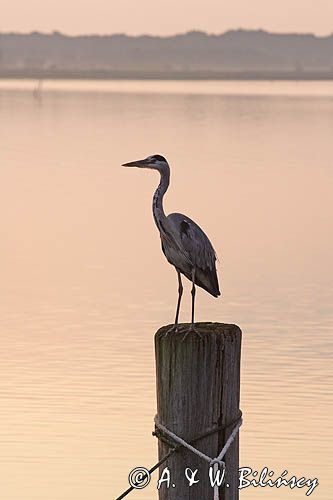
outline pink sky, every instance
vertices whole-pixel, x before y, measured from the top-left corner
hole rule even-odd
[[[166,35],[196,29],[216,33],[220,33],[228,29],[241,27],[251,29],[263,28],[274,32],[311,32],[321,35],[331,34],[333,30],[333,0],[174,0],[123,0],[119,1],[109,0],[24,0],[11,0],[2,5],[1,10],[0,31],[29,31],[33,30],[48,31],[59,30],[67,34],[90,33],[114,33],[125,32],[131,34],[140,34],[145,33]]]

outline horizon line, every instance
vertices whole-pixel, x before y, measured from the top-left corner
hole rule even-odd
[[[131,38],[145,38],[143,37],[165,39],[184,36],[191,34],[200,34],[209,37],[220,37],[230,33],[259,33],[277,36],[310,36],[315,38],[322,39],[333,37],[333,32],[326,35],[318,35],[312,32],[292,31],[280,32],[282,31],[271,31],[261,28],[254,29],[242,28],[232,28],[221,32],[217,33],[196,29],[190,29],[186,31],[179,32],[169,35],[162,35],[147,33],[138,34],[134,35],[123,32],[105,33],[92,33],[68,34],[59,30],[45,31],[34,30],[28,31],[0,31],[0,36],[7,35],[13,35],[24,36],[31,35],[54,36],[59,36],[67,38],[94,37],[104,38],[116,36],[121,36]]]

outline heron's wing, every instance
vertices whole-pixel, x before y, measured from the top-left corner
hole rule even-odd
[[[212,269],[215,267],[216,257],[215,251],[208,237],[198,225],[188,217],[177,213],[168,215],[168,221],[172,222],[177,231],[179,237],[182,245],[188,254],[193,264],[202,269]]]
[[[181,245],[188,255],[191,262],[195,268],[199,286],[201,286],[214,295],[220,295],[216,271],[216,253],[209,239],[202,229],[193,221],[189,217],[176,213],[169,215],[167,219],[172,225]]]

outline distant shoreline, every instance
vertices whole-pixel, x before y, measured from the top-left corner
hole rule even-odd
[[[109,70],[80,70],[27,68],[21,69],[8,69],[2,68],[0,71],[0,79],[33,79],[40,80],[47,79],[114,80],[239,80],[268,81],[266,80],[279,81],[333,81],[333,71],[252,71],[248,70],[244,71],[202,71],[198,70],[194,71],[141,71]]]

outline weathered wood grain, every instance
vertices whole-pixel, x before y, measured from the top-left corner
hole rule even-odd
[[[203,434],[206,430],[216,426],[223,426],[235,420],[239,413],[240,381],[241,331],[238,326],[218,323],[197,323],[196,327],[202,335],[202,340],[196,334],[189,334],[183,342],[183,333],[172,333],[164,335],[169,326],[160,328],[155,335],[155,345],[157,385],[157,412],[161,423],[187,441]],[[164,483],[159,490],[159,500],[209,500],[213,498],[213,491],[209,479],[209,464],[183,448],[172,455],[161,468],[160,473],[167,465],[171,474],[171,487],[167,489]],[[229,486],[220,488],[220,499],[229,500],[238,500],[239,437],[237,437],[225,457],[226,467],[226,482]],[[194,446],[211,457],[216,457],[220,452],[226,440],[232,431],[231,427],[203,439]],[[190,487],[184,473],[187,466],[193,470],[198,469],[197,478],[200,482]],[[159,441],[159,458],[161,459],[169,450],[168,446]]]

